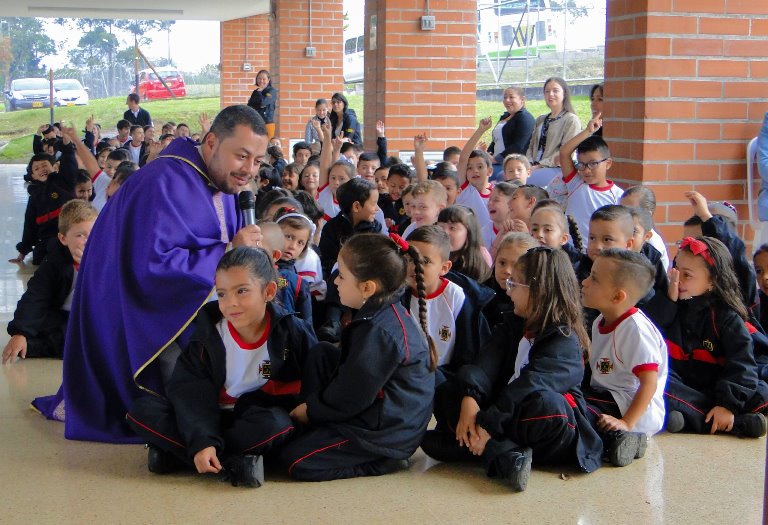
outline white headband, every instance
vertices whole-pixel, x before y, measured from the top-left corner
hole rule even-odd
[[[294,212],[290,212],[284,215],[283,215],[276,220],[278,224],[284,219],[293,217],[302,219],[306,221],[310,226],[311,230],[310,241],[314,237],[316,229],[316,225],[306,216],[302,214]]]

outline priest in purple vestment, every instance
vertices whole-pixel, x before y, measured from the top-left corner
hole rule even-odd
[[[65,421],[65,437],[72,439],[125,443],[140,442],[125,423],[125,414],[142,392],[164,394],[160,364],[176,344],[184,346],[190,324],[199,309],[213,296],[215,267],[228,246],[256,245],[262,236],[257,226],[244,226],[236,207],[236,196],[257,174],[268,144],[264,120],[250,107],[242,105],[228,107],[219,112],[201,146],[187,138],[178,138],[166,147],[159,157],[132,175],[103,208],[89,238],[77,278],[65,344],[62,387],[56,395],[35,399],[33,405],[47,417]]]

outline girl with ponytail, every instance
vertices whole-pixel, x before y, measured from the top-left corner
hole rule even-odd
[[[317,481],[385,474],[403,468],[420,443],[431,417],[434,383],[432,373],[437,363],[437,353],[431,338],[425,336],[428,330],[424,296],[422,258],[406,241],[393,233],[389,238],[380,234],[362,233],[349,237],[338,254],[338,274],[335,280],[342,305],[357,311],[341,335],[340,348],[328,343],[321,343],[313,349],[310,363],[303,380],[302,393],[307,401],[291,411],[291,417],[309,430],[282,450],[281,457],[291,477],[302,480]],[[410,260],[416,265],[416,285],[422,304],[418,318],[422,327],[399,302],[405,286]]]

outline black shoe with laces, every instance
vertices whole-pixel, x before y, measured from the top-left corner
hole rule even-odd
[[[318,340],[333,343],[339,342],[341,334],[341,329],[342,329],[340,321],[336,320],[328,320],[318,329],[316,333]]]
[[[743,437],[758,438],[766,435],[768,428],[768,423],[763,415],[759,413],[749,413],[736,415],[735,414],[733,426],[731,433]]]
[[[506,481],[514,491],[521,492],[525,490],[531,473],[532,457],[532,449],[529,447],[523,447],[499,454],[493,461],[496,476],[500,477]]]
[[[152,445],[146,445],[148,453],[147,458],[147,465],[150,472],[157,474],[166,474],[182,470],[185,466],[177,457],[172,454]]]
[[[264,482],[263,457],[258,455],[235,455],[227,458],[222,461],[222,469],[218,475],[220,480],[225,481],[229,481],[233,486],[256,487],[260,487]]]

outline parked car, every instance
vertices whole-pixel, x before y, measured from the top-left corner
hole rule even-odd
[[[74,79],[56,79],[54,82],[54,88],[55,92],[54,96],[56,105],[61,106],[84,105],[88,105],[89,99],[88,88],[84,88],[78,80]]]
[[[9,89],[4,92],[4,104],[6,112],[20,109],[41,108],[50,106],[50,85],[48,80],[44,78],[24,78],[12,80]]]
[[[139,72],[139,84],[138,93],[143,100],[166,98],[170,98],[171,95],[154,72],[150,69],[146,69]],[[186,97],[186,89],[184,79],[181,73],[175,67],[166,66],[157,68],[157,71],[176,97]],[[132,86],[131,93],[136,93],[136,87]]]

